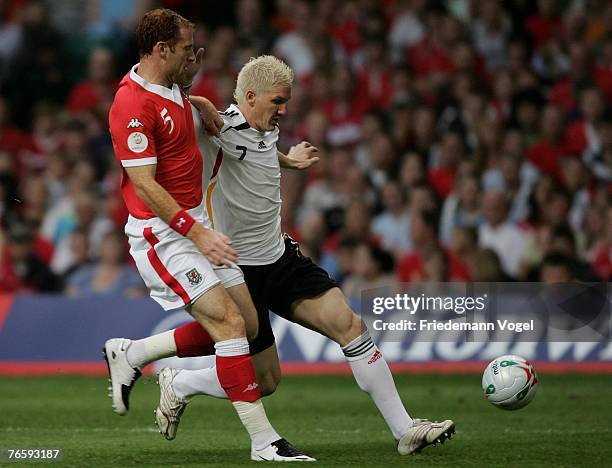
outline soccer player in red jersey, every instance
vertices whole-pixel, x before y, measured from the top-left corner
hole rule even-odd
[[[265,461],[312,460],[282,439],[267,421],[249,352],[245,323],[238,307],[224,288],[240,288],[248,295],[242,273],[234,263],[238,257],[228,237],[205,226],[202,187],[202,157],[198,148],[190,102],[177,83],[185,69],[201,59],[202,51],[195,55],[193,49],[193,24],[170,9],[156,9],[145,14],[138,25],[137,32],[140,60],[122,80],[110,111],[109,120],[115,155],[122,168],[121,191],[130,214],[125,229],[135,263],[153,298],[166,310],[185,307],[203,328],[199,335],[214,350],[219,383],[232,402],[252,441],[251,458]],[[127,362],[129,340],[116,339],[107,341],[104,350],[111,378],[114,410],[123,415],[127,410],[127,395],[140,370],[121,363]],[[163,393],[155,416],[161,432],[169,439],[173,438],[175,429],[186,403],[163,391],[174,379],[176,370],[167,369],[158,376]]]

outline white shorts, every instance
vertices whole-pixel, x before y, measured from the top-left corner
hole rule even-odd
[[[221,284],[226,288],[244,283],[243,271],[238,267],[218,266],[211,264],[189,239],[179,234],[158,218],[143,220],[129,216],[125,229],[130,245],[130,253],[144,282],[150,291],[150,296],[166,310],[182,308],[190,304],[214,286]],[[206,226],[203,205],[187,211],[195,220]]]

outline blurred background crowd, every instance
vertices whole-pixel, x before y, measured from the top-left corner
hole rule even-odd
[[[361,289],[401,281],[611,281],[612,269],[612,3],[604,0],[531,1],[461,0],[240,0],[232,2],[125,0],[0,0],[0,291],[63,292],[74,297],[113,292],[130,296],[145,294],[144,286],[129,260],[122,230],[127,213],[119,192],[120,169],[114,158],[106,119],[118,81],[138,59],[133,30],[143,12],[159,6],[172,8],[196,23],[196,47],[205,47],[205,62],[190,92],[210,98],[220,110],[231,104],[236,73],[250,57],[269,52],[284,59],[297,73],[288,115],[281,120],[281,151],[305,139],[319,148],[320,163],[306,172],[284,171],[282,185],[284,229],[300,241],[303,250],[340,282],[349,296],[358,296]]]

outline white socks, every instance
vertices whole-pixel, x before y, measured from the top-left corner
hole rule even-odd
[[[224,389],[222,388],[218,378],[216,365],[208,368],[199,370],[182,370],[176,376],[173,382],[173,387],[177,396],[183,400],[187,400],[193,396],[200,394],[212,396],[218,398],[227,399],[228,397]]]
[[[269,422],[261,400],[253,402],[245,402],[237,401],[232,403],[238,414],[242,423],[247,430],[251,438],[252,446],[255,450],[260,450],[266,447],[275,441],[282,438],[274,429]]]
[[[128,362],[132,367],[141,368],[150,363],[163,358],[175,356],[177,351],[174,336],[174,330],[170,330],[139,340],[133,340],[127,350],[126,355]]]
[[[371,396],[394,436],[396,440],[403,436],[414,423],[406,411],[397,392],[393,378],[388,366],[380,351],[372,341],[367,329],[364,333],[342,348],[356,381],[360,388]]]

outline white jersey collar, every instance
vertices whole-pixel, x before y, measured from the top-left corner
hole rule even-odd
[[[130,74],[130,79],[141,86],[146,90],[174,102],[182,107],[184,107],[181,90],[176,83],[173,84],[171,89],[160,85],[151,83],[145,80],[135,72],[140,63],[138,63],[132,67]]]
[[[239,108],[236,104],[231,104],[222,114],[232,118],[232,127],[240,126],[246,123],[248,126],[248,122]],[[261,137],[265,137],[279,130],[277,126],[274,130],[268,131],[260,131],[253,127],[249,126],[249,129],[254,132]]]
[[[246,120],[246,119],[236,104],[231,104],[224,112],[224,114],[229,115],[227,116],[233,115],[236,120],[236,124],[240,125],[241,124],[247,121]]]

